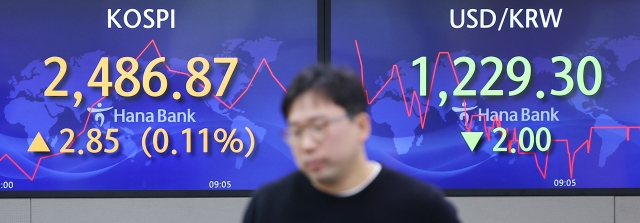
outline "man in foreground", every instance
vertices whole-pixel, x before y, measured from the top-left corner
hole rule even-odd
[[[370,116],[366,113],[368,104],[361,82],[354,72],[343,70],[337,70],[327,66],[318,66],[303,71],[292,81],[281,107],[289,127],[282,134],[290,146],[299,170],[278,181],[269,184],[256,191],[245,213],[244,222],[438,222],[455,223],[459,222],[455,209],[444,197],[440,191],[424,183],[382,166],[376,162],[368,160],[365,151],[365,143],[371,132]]]

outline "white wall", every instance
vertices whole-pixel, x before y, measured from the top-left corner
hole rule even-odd
[[[108,199],[0,199],[0,222],[181,222],[240,222],[244,209],[248,202],[248,198],[147,198],[141,199],[135,198],[110,198]],[[573,197],[457,197],[449,198],[456,206],[463,221],[469,223],[510,223],[514,222],[523,223],[545,223],[549,222],[572,223],[623,223],[640,222],[640,197],[587,196]]]

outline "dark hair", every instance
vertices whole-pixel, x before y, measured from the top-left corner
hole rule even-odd
[[[285,117],[288,117],[290,108],[294,100],[306,92],[313,91],[318,94],[325,97],[339,106],[343,107],[351,117],[361,112],[366,112],[368,104],[366,95],[363,88],[360,78],[353,70],[344,68],[337,68],[321,64],[302,70],[295,78],[289,86],[282,105],[282,111]]]

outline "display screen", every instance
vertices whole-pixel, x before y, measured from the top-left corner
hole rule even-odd
[[[114,1],[57,1],[13,1],[0,4],[0,193],[12,191],[130,191],[253,190],[296,169],[290,153],[280,134],[286,123],[279,109],[286,87],[296,73],[317,60],[317,1],[261,1],[245,0],[223,1]]]
[[[372,135],[367,144],[368,157],[400,171],[445,189],[501,190],[509,189],[594,188],[640,188],[640,118],[638,114],[640,91],[640,1],[437,1],[415,0],[389,1],[332,1],[331,59],[334,64],[353,67],[361,77],[368,96],[373,127]]]
[[[286,123],[279,108],[288,85],[298,71],[317,62],[322,43],[332,46],[323,54],[331,56],[332,65],[351,67],[360,77],[368,97],[373,130],[365,148],[370,159],[448,191],[489,191],[562,189],[566,192],[588,189],[640,189],[640,119],[635,106],[640,94],[640,7],[639,1],[437,1],[415,0],[387,1],[264,1],[248,0],[226,1],[30,1],[0,2],[0,196],[11,197],[13,192],[64,192],[131,191],[144,192],[163,191],[184,192],[195,191],[248,192],[296,170],[292,155],[281,135]],[[330,22],[319,28],[319,16],[330,17]],[[319,2],[331,7],[319,11]]]

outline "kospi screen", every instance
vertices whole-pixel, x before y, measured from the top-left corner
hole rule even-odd
[[[200,191],[215,190],[238,191],[252,190],[295,169],[290,153],[280,135],[285,123],[279,108],[287,86],[296,72],[317,61],[317,3],[313,1],[259,1],[247,0],[225,1],[115,1],[56,1],[17,1],[0,3],[0,165],[0,196],[15,191]]]
[[[332,1],[331,57],[333,64],[353,67],[360,76],[368,96],[373,126],[373,134],[367,145],[368,156],[388,166],[448,190],[565,189],[581,189],[640,188],[640,118],[638,114],[640,96],[640,1],[449,1],[403,0],[399,1]]]

